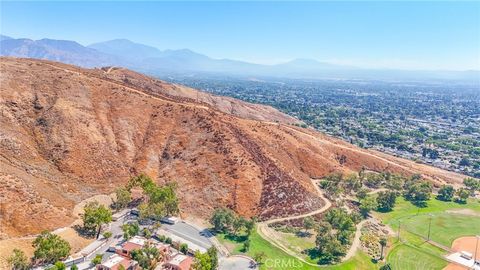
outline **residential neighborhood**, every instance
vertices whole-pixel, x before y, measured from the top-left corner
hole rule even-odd
[[[176,204],[177,200],[173,185],[169,184],[163,186],[155,184],[150,178],[144,175],[132,177],[125,187],[118,188],[115,195],[115,201],[110,205],[104,205],[95,200],[85,203],[82,215],[83,225],[76,227],[83,235],[96,238],[91,243],[80,251],[67,257],[68,252],[50,248],[54,246],[66,246],[65,251],[69,251],[69,244],[49,232],[42,233],[38,238],[48,244],[40,248],[43,255],[33,261],[34,269],[60,270],[64,269],[81,270],[91,269],[104,270],[129,270],[144,269],[167,270],[212,269],[228,270],[233,269],[257,269],[257,263],[251,258],[244,256],[231,256],[227,250],[215,237],[209,228],[202,227],[182,219],[174,214],[178,214],[179,210]],[[169,199],[164,198],[160,199],[153,197],[156,192],[169,194]],[[168,205],[171,210],[163,211]]]

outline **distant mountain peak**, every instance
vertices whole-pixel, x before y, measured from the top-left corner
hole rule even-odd
[[[14,38],[5,35],[1,35],[0,33],[0,41],[5,40],[12,39]]]
[[[126,58],[131,60],[135,60],[161,56],[162,52],[157,48],[139,43],[136,43],[130,40],[126,39],[116,39],[92,44],[86,47],[95,49],[101,52]]]

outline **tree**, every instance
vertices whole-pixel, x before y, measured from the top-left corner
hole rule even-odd
[[[388,212],[386,211],[391,211],[395,205],[396,201],[397,193],[393,191],[388,191],[384,192],[383,191],[379,192],[377,197],[376,200],[377,204],[377,208],[378,210]]]
[[[431,183],[424,181],[419,181],[421,182],[407,184],[407,187],[404,195],[407,200],[409,200],[415,204],[420,205],[425,205],[426,203],[430,198],[433,189]]]
[[[360,211],[363,217],[367,217],[370,211],[377,208],[377,203],[374,197],[372,196],[368,196],[361,200],[360,201],[360,207],[359,205]]]
[[[151,178],[144,174],[138,176],[130,179],[126,186],[127,190],[131,190],[132,187],[138,186],[142,188],[143,192],[146,196],[146,202],[141,204],[139,208],[141,218],[150,218],[159,220],[166,215],[171,216],[179,213],[179,203],[176,194],[176,183],[171,182],[163,186],[158,186]]]
[[[107,231],[102,234],[104,238],[109,239],[111,236],[112,238],[112,232],[108,231]]]
[[[473,178],[468,178],[464,179],[463,183],[470,192],[472,196],[473,195],[475,194],[475,191],[479,190],[480,192],[480,180],[477,180]]]
[[[49,270],[66,270],[66,266],[63,262],[59,261],[58,261],[51,267],[46,269]]]
[[[115,207],[118,209],[125,208],[131,201],[131,191],[128,189],[124,187],[120,187],[115,190],[116,196]]]
[[[155,267],[160,260],[161,256],[163,256],[158,249],[154,246],[148,245],[147,243],[147,245],[140,249],[133,250],[132,253],[132,259],[136,260],[139,264],[139,266],[143,269],[155,269]]]
[[[71,248],[69,243],[63,239],[59,236],[47,231],[43,231],[33,242],[33,247],[35,248],[34,255],[34,260],[39,261],[45,263],[53,263],[62,259],[66,258],[70,253]]]
[[[146,228],[145,227],[142,231],[143,236],[148,239],[150,239],[152,236],[152,231],[150,229]]]
[[[315,225],[315,220],[310,216],[303,218],[303,226],[305,230],[306,233],[309,230],[313,229],[313,228]]]
[[[236,216],[234,212],[230,209],[226,208],[218,208],[216,209],[215,209],[213,214],[211,218],[210,219],[210,223],[214,226],[214,230],[217,232],[221,232],[225,233],[230,232],[233,226],[234,221],[236,220]]]
[[[124,234],[124,238],[127,239],[129,239],[133,237],[134,236],[138,235],[140,230],[138,222],[133,222],[131,223],[127,223],[122,225],[121,228]]]
[[[85,230],[93,232],[96,231],[96,238],[98,238],[100,234],[102,225],[108,223],[112,221],[112,212],[104,206],[99,204],[97,201],[93,201],[86,204],[84,208],[84,213],[82,217]]]
[[[466,203],[468,198],[470,195],[470,191],[464,188],[459,188],[461,189],[458,189],[456,194],[457,196],[456,202],[457,201],[459,203]]]
[[[12,270],[25,270],[29,269],[29,263],[27,258],[24,252],[20,250],[15,248],[13,251],[11,256],[7,258],[7,261],[9,265],[10,265]]]
[[[211,270],[212,268],[211,258],[210,257],[208,253],[201,253],[197,251],[194,256],[194,260],[193,269],[198,270]]]
[[[338,240],[333,232],[333,228],[329,223],[325,222],[321,222],[318,227],[317,230],[316,244],[316,248],[319,254],[320,262],[325,263],[330,263],[339,261],[341,257],[345,254],[345,246]]]
[[[359,200],[363,199],[368,195],[368,191],[364,188],[361,188],[356,194],[357,199]]]
[[[443,185],[439,190],[437,197],[439,200],[446,201],[451,201],[453,198],[455,194],[455,190],[453,186],[449,185]]]
[[[246,222],[246,219],[242,217],[236,217],[233,222],[233,234],[236,235],[237,235],[239,231],[243,228]]]
[[[347,178],[345,179],[343,184],[346,191],[350,193],[351,192],[357,192],[362,186],[362,184],[358,176],[354,174],[347,176]]]
[[[163,189],[163,198],[167,215],[171,216],[172,215],[177,215],[179,212],[179,204],[178,199],[176,195],[176,190],[177,186],[176,183],[172,182],[173,183],[168,183]]]
[[[186,243],[182,243],[181,245],[180,243],[179,250],[180,252],[184,254],[187,254],[188,252],[188,245]]]
[[[460,166],[470,166],[470,160],[464,157],[460,160],[459,165]]]
[[[385,187],[391,190],[392,191],[398,191],[402,190],[405,180],[401,175],[392,174],[388,180],[385,184]]]
[[[252,234],[251,233],[255,227],[255,220],[253,219],[249,219],[251,220],[247,220],[244,225],[245,225],[245,229],[248,237]]]
[[[367,173],[364,182],[365,185],[371,188],[379,188],[382,184],[384,182],[384,178],[381,174],[373,173]]]
[[[391,265],[390,267],[390,263],[389,265],[388,263],[380,267],[380,270],[392,270]]]
[[[263,251],[255,253],[253,257],[254,261],[258,264],[262,264],[266,257],[266,254]]]
[[[243,252],[247,252],[249,250],[250,246],[250,240],[248,239],[244,241],[243,246]]]
[[[78,270],[78,266],[75,264],[73,264],[70,268],[70,270]]]
[[[218,254],[217,249],[213,246],[207,250],[207,252],[210,258],[211,264],[211,268],[212,270],[216,270],[218,267]]]
[[[102,256],[101,254],[97,254],[92,260],[91,263],[94,267],[95,266],[102,263]]]
[[[386,248],[387,243],[387,239],[385,237],[381,237],[379,241],[380,245],[381,245],[381,249],[380,260],[384,259],[383,258],[383,253],[385,246]]]

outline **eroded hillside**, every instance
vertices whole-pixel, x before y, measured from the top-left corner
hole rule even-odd
[[[145,172],[159,182],[177,181],[182,213],[205,217],[217,206],[226,205],[247,216],[255,215],[265,219],[310,211],[321,206],[322,202],[315,194],[310,178],[318,178],[334,171],[356,171],[364,167],[375,171],[385,170],[407,174],[420,173],[437,182],[461,182],[462,176],[379,153],[358,148],[308,129],[292,126],[298,121],[270,107],[245,103],[231,98],[214,96],[181,86],[169,84],[128,70],[116,68],[84,69],[54,62],[26,59],[1,58],[0,90],[0,233],[4,237],[28,234],[69,224],[73,219],[71,211],[76,203],[95,194],[111,192],[138,172]]]

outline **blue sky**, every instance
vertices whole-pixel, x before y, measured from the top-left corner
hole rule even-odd
[[[310,58],[322,61],[366,67],[379,67],[413,69],[449,69],[453,70],[480,69],[480,2],[330,2],[94,2],[2,2],[0,33],[14,37],[69,39],[85,44],[117,38],[125,38],[141,43],[152,45],[161,49],[174,49],[187,48],[217,58],[228,58],[260,63],[276,63],[297,58]]]

